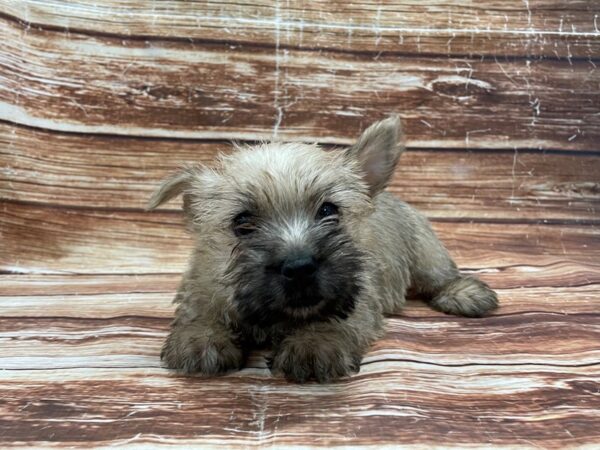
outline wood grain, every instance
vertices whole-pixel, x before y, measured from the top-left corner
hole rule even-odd
[[[3,202],[0,206],[0,225],[6,245],[5,250],[0,256],[0,270],[30,273],[180,273],[184,270],[191,247],[191,238],[186,234],[180,213],[160,212],[100,211],[51,207]],[[596,225],[584,227],[568,225],[562,226],[531,224],[473,223],[434,222],[434,228],[460,265],[467,270],[499,270],[513,266],[531,266],[540,268],[548,265],[576,263],[597,267],[600,254],[600,234]]]
[[[55,317],[61,320],[65,318],[75,319],[148,318],[171,318],[175,309],[171,303],[181,276],[177,274],[103,275],[25,275],[5,274],[0,276],[0,299],[1,317],[23,319]],[[593,267],[586,272],[582,269],[577,278],[567,281],[565,286],[555,286],[562,279],[557,276],[552,279],[537,276],[525,281],[523,274],[530,268],[523,268],[519,280],[508,270],[483,273],[479,277],[493,285],[501,300],[500,308],[495,314],[500,316],[532,313],[565,315],[582,314],[592,315],[597,313],[600,300],[600,271]],[[407,307],[398,313],[402,316],[443,320],[446,316],[433,310],[420,300],[409,300]]]
[[[27,443],[49,440],[73,444],[77,442],[153,442],[158,438],[181,444],[191,442],[213,444],[237,436],[244,445],[286,444],[310,438],[331,444],[418,443],[448,442],[447,432],[452,429],[456,445],[464,442],[483,422],[487,444],[531,442],[545,446],[596,441],[595,427],[598,401],[594,393],[597,386],[600,330],[595,303],[580,303],[571,311],[570,294],[580,299],[582,290],[571,288],[557,292],[556,300],[548,301],[547,292],[531,290],[536,307],[550,308],[554,311],[523,313],[510,296],[501,291],[503,306],[496,316],[480,320],[449,317],[432,312],[428,317],[420,315],[412,302],[403,315],[387,319],[385,337],[376,343],[363,362],[360,374],[335,385],[290,385],[270,376],[265,366],[264,352],[251,355],[248,368],[226,377],[207,380],[173,377],[159,367],[158,353],[170,320],[150,303],[139,312],[145,317],[122,314],[133,306],[129,299],[104,296],[104,308],[88,302],[90,296],[75,296],[70,303],[82,305],[61,317],[38,316],[44,307],[57,313],[61,311],[41,295],[13,316],[4,306],[11,297],[0,300],[4,317],[0,319],[0,365],[3,369],[0,391],[3,401],[2,441],[18,440]],[[90,289],[91,277],[61,277],[67,292]],[[157,417],[169,416],[169,424],[182,423],[177,432],[163,430]],[[156,291],[159,286],[140,281],[130,289]],[[16,417],[29,423],[29,431],[7,425]],[[193,416],[203,417],[203,432],[197,435]],[[110,276],[108,291],[115,290],[120,277]],[[364,426],[378,428],[376,442],[371,432],[360,432]],[[42,383],[33,381],[27,371],[33,369]],[[29,295],[40,289],[28,282]],[[256,434],[253,420],[258,420],[261,433]],[[590,300],[599,299],[597,284]],[[411,426],[397,432],[406,419]],[[543,429],[533,433],[532,421]],[[114,307],[112,315],[106,315],[107,305]],[[325,420],[328,432],[317,423]],[[562,306],[567,314],[555,314]],[[89,311],[97,311],[96,317],[88,317]]]
[[[159,366],[158,354],[169,323],[170,296],[143,305],[134,298],[143,291],[151,295],[173,288],[172,280],[148,275],[128,285],[121,276],[27,276],[28,281],[14,275],[1,284],[10,288],[0,300],[0,352],[2,412],[0,442],[18,441],[27,446],[48,441],[63,445],[138,444],[214,445],[224,442],[232,446],[291,445],[304,440],[330,445],[380,445],[452,443],[459,445],[471,442],[476,429],[479,443],[511,445],[531,444],[551,448],[597,441],[597,390],[600,329],[597,313],[598,285],[579,288],[501,290],[502,307],[494,317],[478,320],[442,316],[411,301],[402,315],[387,319],[385,337],[376,343],[364,360],[359,374],[334,385],[291,385],[269,375],[262,352],[252,354],[246,369],[225,377],[206,380],[173,376]],[[10,426],[16,420],[27,421],[28,428]],[[42,292],[44,282],[50,287],[46,295]],[[124,296],[109,294],[123,289]],[[519,304],[527,297],[531,302],[527,305]],[[163,427],[167,416],[169,429]],[[17,290],[24,296],[12,296]]]
[[[14,316],[43,317],[51,311],[59,316],[72,317],[105,317],[138,315],[156,317],[168,317],[172,311],[170,303],[181,278],[180,273],[150,273],[102,275],[94,274],[66,275],[9,273],[0,275],[0,297],[2,301],[2,316]],[[597,311],[598,306],[595,300],[600,279],[600,271],[597,264],[575,261],[566,258],[565,262],[543,266],[519,265],[509,266],[498,269],[483,269],[469,270],[501,292],[502,303],[500,311],[505,314],[529,312],[590,313]],[[419,301],[415,301],[409,310],[421,316],[439,315]],[[87,308],[72,308],[83,303]]]
[[[521,221],[541,220],[571,222],[600,222],[600,154],[580,156],[567,154],[508,151],[504,152],[451,152],[440,150],[411,150],[405,152],[389,190],[433,218],[474,219]],[[110,209],[142,209],[151,193],[163,178],[185,163],[211,164],[219,152],[231,150],[229,143],[186,140],[152,139],[47,132],[0,123],[0,159],[6,162],[0,173],[0,196],[8,200],[67,206]],[[179,202],[172,202],[165,206],[169,209],[179,208]]]
[[[569,445],[598,443],[597,416],[597,399],[590,393],[599,374],[598,367],[558,368],[533,365],[526,367],[469,367],[460,369],[400,362],[389,365],[389,371],[379,372],[363,368],[363,373],[349,381],[330,386],[292,385],[264,378],[260,372],[249,370],[235,376],[204,381],[165,376],[163,371],[145,368],[142,377],[138,371],[95,369],[92,379],[82,370],[38,372],[49,382],[41,385],[10,370],[10,378],[0,388],[5,407],[0,425],[4,442],[19,441],[26,445],[41,442],[71,444],[156,445],[177,444],[181,446],[221,444],[232,447],[286,446],[309,441],[321,446],[366,445],[396,447],[400,444],[467,445],[475,434],[486,444],[559,448]],[[15,418],[28,421],[28,429],[9,426]],[[517,390],[518,396],[506,396],[510,386]]]
[[[596,364],[600,356],[600,324],[597,313],[578,314],[529,313],[476,320],[451,317],[391,317],[386,322],[386,335],[375,343],[371,351],[363,360],[364,364],[406,360],[438,365],[480,365],[533,364],[569,366]],[[94,319],[44,318],[38,317],[33,319],[18,318],[0,319],[0,338],[6,343],[0,349],[0,364],[5,370],[30,369],[35,370],[86,367],[160,367],[159,354],[168,330],[169,318],[126,317],[100,320]],[[260,368],[266,368],[264,360],[258,357]]]
[[[558,0],[505,1],[491,0],[479,1],[475,4],[458,1],[426,2],[407,0],[388,2],[364,1],[354,2],[318,0],[308,3],[297,0],[283,3],[247,1],[226,2],[146,1],[104,1],[100,3],[88,1],[50,2],[1,0],[0,12],[33,27],[44,27],[94,35],[114,35],[124,38],[154,39],[158,38],[260,45],[282,48],[329,49],[346,52],[395,52],[444,55],[524,55],[562,58],[575,57],[597,57],[600,35],[595,17],[600,13],[599,4],[589,1],[571,1],[567,4]]]
[[[403,117],[409,145],[418,147],[489,148],[540,148],[582,150],[596,150],[600,127],[600,72],[588,61],[487,58],[480,59],[460,58],[437,59],[406,55],[371,55],[301,51],[276,53],[260,47],[249,50],[225,44],[197,44],[185,42],[130,40],[30,29],[0,18],[0,59],[4,73],[0,81],[0,119],[31,126],[73,132],[189,138],[250,139],[284,138],[348,144],[369,122],[395,112]]]
[[[333,385],[291,385],[269,375],[260,357],[251,367],[227,377],[204,380],[171,376],[157,367],[160,327],[112,326],[109,322],[94,330],[96,337],[82,340],[91,330],[79,321],[73,329],[65,321],[65,331],[50,325],[46,339],[38,342],[47,356],[35,372],[45,383],[36,382],[23,370],[4,369],[0,393],[3,399],[0,440],[28,443],[51,441],[73,444],[77,442],[143,443],[164,440],[182,445],[192,443],[215,444],[224,440],[230,445],[293,444],[299,440],[338,445],[421,443],[468,443],[476,431],[480,442],[508,445],[529,442],[554,447],[568,443],[592,443],[598,440],[596,381],[600,373],[597,365],[562,366],[581,351],[592,359],[599,324],[583,326],[580,317],[566,335],[556,321],[546,322],[538,315],[531,331],[531,322],[522,323],[532,337],[529,347],[520,336],[506,334],[514,325],[469,328],[466,346],[451,332],[436,339],[428,332],[421,336],[428,324],[402,319],[390,324],[387,338],[381,341],[365,359],[359,375]],[[33,346],[19,350],[24,341],[37,341],[36,332],[13,330],[21,339],[8,340],[14,354],[20,354],[20,367],[35,367],[36,356],[31,356]],[[515,365],[512,355],[486,357],[492,348],[506,349],[520,338],[525,365]],[[554,356],[543,363],[529,350],[550,335]],[[444,355],[457,351],[471,363],[459,367],[445,364]],[[413,337],[419,341],[418,360],[412,360]],[[28,421],[28,428],[9,426],[15,419]],[[53,337],[70,341],[53,343]],[[472,343],[487,341],[486,347]]]

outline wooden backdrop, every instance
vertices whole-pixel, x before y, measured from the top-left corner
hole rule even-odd
[[[0,446],[154,446],[163,445],[296,446],[477,446],[496,445],[551,448],[600,444],[600,68],[600,0],[266,1],[0,0]],[[244,141],[275,138],[337,144],[348,144],[366,125],[395,111],[404,119],[409,146],[390,189],[425,212],[465,273],[475,273],[498,290],[502,307],[490,318],[475,320],[443,316],[415,301],[401,315],[387,319],[387,335],[372,348],[355,377],[330,385],[291,385],[268,374],[262,353],[253,356],[246,370],[216,379],[184,378],[162,369],[158,356],[173,310],[170,303],[190,248],[175,201],[154,214],[142,210],[157,181],[185,161],[209,161],[233,139]]]

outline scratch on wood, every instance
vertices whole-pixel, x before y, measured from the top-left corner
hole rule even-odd
[[[375,34],[375,46],[377,47],[380,43],[382,38],[381,33],[380,18],[381,20],[381,5],[379,5],[377,9],[377,11],[374,24],[373,23],[373,27]]]
[[[465,137],[465,147],[468,148],[469,148],[470,140],[470,136],[471,134],[480,133],[485,133],[491,130],[490,128],[486,128],[488,129],[471,130],[466,132]]]
[[[513,204],[514,203],[515,195],[514,197],[516,178],[515,171],[518,155],[518,151],[515,147],[514,151],[512,167],[511,171],[512,187],[511,194],[509,198],[509,204]]]
[[[530,8],[529,1],[527,0],[523,0],[523,2],[526,8],[528,16],[527,21],[528,19],[528,24],[531,30],[533,28],[532,25],[532,12]]]
[[[279,127],[280,127],[283,117],[283,107],[279,105],[280,77],[280,27],[281,23],[280,18],[280,5],[278,0],[275,5],[275,67],[274,72],[275,76],[274,97],[273,105],[276,112],[275,121],[272,132],[272,139],[277,141]]]
[[[532,119],[530,124],[535,127],[537,117],[539,117],[540,113],[540,106],[541,104],[539,98],[536,97],[533,101],[529,101],[533,111]]]
[[[502,65],[501,65],[496,56],[494,56],[494,60],[495,62],[502,72],[509,80],[515,87],[519,88],[518,84],[516,82],[506,71]]]
[[[252,388],[250,392],[250,396],[254,405],[254,423],[257,429],[258,439],[261,443],[265,436],[265,423],[267,415],[267,404],[269,397],[267,390],[269,386],[265,385],[260,385],[259,389]]]

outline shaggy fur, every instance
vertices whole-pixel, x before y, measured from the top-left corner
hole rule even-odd
[[[325,151],[314,145],[273,143],[237,149],[229,156],[220,156],[215,168],[187,167],[163,182],[150,201],[150,210],[182,193],[186,221],[197,243],[175,300],[178,305],[175,319],[161,355],[167,367],[189,373],[212,375],[242,367],[250,348],[269,344],[273,352],[269,364],[273,372],[300,383],[313,378],[322,383],[358,371],[363,356],[373,341],[381,336],[383,314],[397,312],[404,304],[407,291],[428,298],[432,307],[446,313],[478,317],[497,307],[496,294],[478,279],[462,276],[422,215],[384,190],[403,150],[399,120],[391,117],[368,128],[353,147],[343,151]]]

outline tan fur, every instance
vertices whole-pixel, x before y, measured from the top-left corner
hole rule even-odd
[[[374,340],[381,336],[383,314],[398,312],[404,304],[407,291],[417,293],[428,299],[433,307],[443,312],[477,317],[497,307],[496,295],[482,282],[470,277],[463,277],[424,217],[408,205],[384,191],[403,150],[399,120],[391,117],[368,128],[354,146],[347,150],[325,151],[314,145],[273,143],[237,149],[230,155],[220,157],[215,168],[188,167],[167,179],[148,203],[151,209],[179,194],[183,194],[186,219],[197,244],[175,300],[178,306],[170,334],[163,348],[162,357],[168,367],[188,373],[211,375],[242,367],[248,351],[255,346],[270,345],[274,352],[269,364],[273,372],[299,382],[311,379],[323,382],[345,376],[358,370],[361,358]],[[297,295],[281,278],[278,262],[288,260],[299,251],[316,256],[318,270],[310,287],[300,286],[297,297],[306,304],[289,303]],[[253,232],[248,236],[240,236],[233,232],[236,218],[242,212],[251,212]],[[318,214],[325,203],[337,205],[340,213],[323,220]]]

